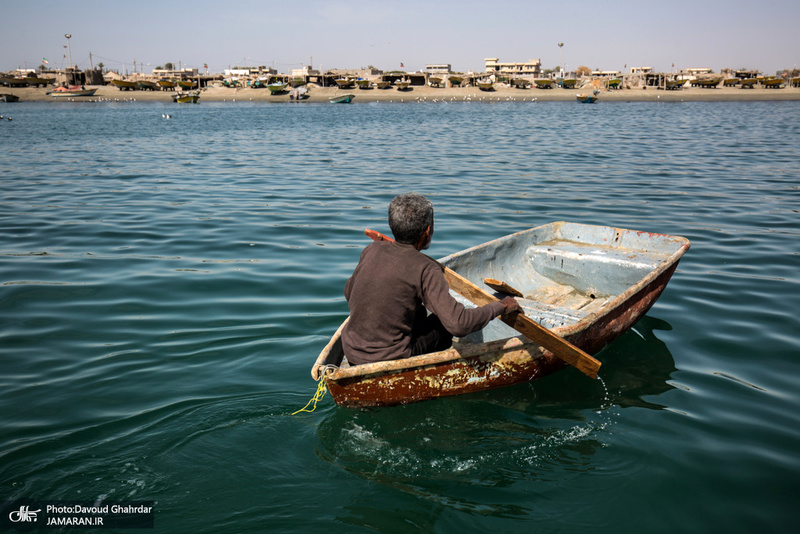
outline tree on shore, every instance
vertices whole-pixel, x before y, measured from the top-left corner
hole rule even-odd
[[[587,76],[591,74],[591,69],[584,65],[580,65],[576,70],[576,74],[579,76]]]

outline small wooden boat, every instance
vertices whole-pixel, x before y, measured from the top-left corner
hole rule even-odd
[[[9,103],[18,102],[20,98],[16,95],[11,94],[7,93],[4,93],[0,94],[0,102]]]
[[[353,86],[354,84],[354,80],[347,78],[341,78],[335,80],[339,88],[349,88]]]
[[[782,88],[784,81],[780,78],[765,78],[762,83],[765,88]]]
[[[459,76],[449,76],[448,78],[449,84],[450,82],[451,87],[460,86],[462,86],[461,85],[463,81],[463,77]]]
[[[145,90],[155,90],[159,88],[158,83],[156,82],[145,80],[141,80],[138,84],[140,89]]]
[[[608,89],[617,89],[621,86],[622,80],[617,78],[613,78],[615,79],[609,79],[607,83]]]
[[[299,101],[304,100],[310,97],[309,91],[306,86],[300,86],[295,88],[290,92],[289,99],[292,101]]]
[[[273,83],[266,86],[269,89],[271,94],[279,94],[283,93],[286,89],[288,85],[287,83]]]
[[[163,90],[171,90],[175,88],[177,83],[171,80],[159,80],[157,83],[159,87]]]
[[[198,90],[188,92],[177,92],[172,95],[173,101],[177,103],[198,103],[200,96],[200,91]]]
[[[758,82],[757,78],[747,78],[741,80],[741,88],[754,88],[757,82]]]
[[[19,78],[11,76],[5,77],[0,77],[0,84],[10,87],[27,87],[28,83],[25,78]]]
[[[722,78],[715,77],[713,78],[705,78],[694,80],[693,85],[695,85],[704,88],[716,88],[722,82]]]
[[[522,78],[515,78],[511,80],[510,85],[517,88],[523,89],[527,89],[530,85],[530,81],[526,79]]]
[[[723,84],[724,87],[730,87],[738,85],[740,82],[739,78],[726,78],[728,79],[724,79]]]
[[[577,95],[576,96],[577,102],[582,103],[593,103],[597,101],[597,96],[596,96],[592,94],[579,94]]]
[[[494,83],[489,80],[482,80],[477,82],[478,88],[483,91],[492,91],[494,88]]]
[[[330,103],[351,103],[355,97],[355,95],[353,94],[346,94],[338,96],[335,97],[331,97],[329,100]]]
[[[387,89],[391,86],[391,82],[382,80],[377,82],[375,84],[378,89]]]
[[[443,85],[444,81],[442,77],[435,76],[428,78],[428,82],[431,87],[440,87]]]
[[[120,90],[134,90],[139,87],[138,82],[129,81],[125,80],[113,80],[110,82]]]
[[[370,89],[372,83],[370,80],[364,79],[360,79],[356,81],[356,84],[359,89],[365,90]]]
[[[500,279],[524,294],[518,300],[526,316],[590,354],[595,354],[641,319],[660,296],[690,244],[685,238],[616,228],[557,222],[507,236],[443,258],[440,262],[477,285],[489,278]],[[341,335],[345,321],[322,351],[312,368],[311,375],[316,380],[323,379],[335,402],[340,405],[354,407],[397,405],[508,386],[534,380],[565,368],[566,363],[495,318],[485,329],[456,340],[449,350],[398,360],[350,366],[342,350]],[[507,295],[497,292],[494,296],[501,298]],[[470,306],[463,297],[455,297]]]
[[[544,89],[549,89],[553,87],[554,83],[554,81],[549,79],[538,79],[534,81],[537,87],[537,88]]]
[[[686,84],[686,80],[668,80],[665,82],[665,86],[667,90],[678,90],[682,88]]]
[[[177,82],[180,88],[185,90],[189,90],[193,89],[197,87],[197,83],[193,81],[189,80],[182,80]]]
[[[50,92],[46,93],[52,97],[58,98],[69,97],[88,97],[93,96],[97,90],[97,88],[93,89],[85,89],[81,86],[70,86],[69,88],[63,87],[59,87]]]
[[[306,83],[305,79],[301,77],[296,77],[292,79],[289,82],[290,85],[295,88],[298,87],[305,85]]]
[[[563,79],[560,84],[562,88],[569,89],[574,89],[578,82],[578,80],[576,79]]]
[[[395,85],[398,90],[406,90],[409,88],[410,82],[411,81],[403,80],[398,80],[394,82]]]
[[[28,76],[24,78],[28,86],[32,87],[36,87],[40,86],[44,87],[55,82],[55,78],[41,78],[33,76]]]

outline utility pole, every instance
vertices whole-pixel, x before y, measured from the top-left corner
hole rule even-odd
[[[71,34],[65,34],[65,36],[68,42],[69,63],[70,68],[72,66],[71,51],[70,38],[71,40]]]

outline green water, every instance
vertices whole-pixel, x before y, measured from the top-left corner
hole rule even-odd
[[[800,285],[800,103],[573,104],[567,103],[285,105],[224,103],[182,107],[161,104],[60,102],[3,106],[0,142],[0,500],[155,500],[155,532],[586,532],[793,532],[800,465],[799,321]],[[362,251],[365,226],[386,232],[386,206],[393,195],[411,190],[428,195],[436,205],[436,235],[429,254],[439,257],[528,227],[563,220],[682,235],[693,242],[661,299],[633,329],[600,353],[601,379],[593,382],[573,369],[517,387],[393,408],[360,411],[336,407],[327,396],[314,413],[293,415],[315,392],[310,365],[347,313],[342,288]]]

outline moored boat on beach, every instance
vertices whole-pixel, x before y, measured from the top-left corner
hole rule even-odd
[[[186,92],[177,92],[172,95],[173,102],[178,103],[198,103],[200,97],[200,93],[199,89],[194,91]]]
[[[138,83],[140,89],[145,90],[155,90],[159,87],[157,82],[155,82],[147,80],[140,80]]]
[[[138,82],[131,81],[125,80],[111,80],[111,84],[118,88],[120,90],[134,90],[138,88]]]
[[[783,79],[779,78],[772,77],[770,78],[765,78],[762,83],[765,88],[781,88],[784,83]]]
[[[596,96],[592,94],[579,94],[577,95],[576,96],[577,102],[582,103],[593,103],[597,101],[597,96]]]
[[[377,82],[376,81],[375,86],[379,89],[387,89],[391,86],[391,82],[382,80]]]
[[[286,89],[289,83],[272,83],[265,86],[269,89],[271,94],[279,94],[283,93]]]
[[[46,87],[47,85],[55,83],[55,78],[42,78],[34,76],[28,76],[23,78],[27,84],[27,85],[31,87],[35,87],[39,86]]]
[[[331,97],[329,100],[330,103],[351,103],[355,97],[355,95],[353,94],[346,94],[338,96],[335,97]]]
[[[449,76],[448,79],[449,82],[452,87],[458,86],[462,86],[461,85],[463,81],[463,77],[459,76]]]
[[[163,90],[171,90],[175,88],[176,86],[176,82],[171,80],[159,80],[157,83],[159,87]]]
[[[93,96],[97,90],[97,88],[91,89],[86,89],[82,86],[70,86],[69,88],[65,87],[59,87],[50,92],[46,93],[52,97],[58,98],[69,97],[86,97]]]
[[[410,82],[411,81],[405,80],[398,80],[394,82],[395,85],[398,90],[406,90],[409,88]]]
[[[0,77],[0,85],[11,87],[26,87],[29,83],[23,78],[19,78],[8,76]]]
[[[356,81],[356,84],[358,88],[363,90],[370,89],[372,83],[370,80],[364,79],[360,79]]]
[[[477,83],[479,89],[483,91],[491,91],[494,89],[494,85],[492,81],[487,79],[483,80],[479,80]]]
[[[9,103],[18,102],[20,98],[16,95],[11,94],[7,93],[4,93],[0,94],[0,102]]]
[[[665,88],[668,90],[676,90],[680,89],[685,86],[686,82],[686,80],[667,80],[665,83]]]
[[[340,78],[335,80],[336,83],[338,87],[343,89],[346,88],[351,88],[354,84],[354,80],[349,78]]]
[[[518,300],[526,317],[590,354],[595,354],[642,318],[662,293],[690,243],[685,238],[660,234],[564,222],[556,222],[507,236],[457,253],[440,260],[442,264],[473,284],[480,285],[489,278],[501,280],[523,294]],[[565,368],[567,364],[539,344],[522,335],[499,319],[494,319],[485,329],[456,340],[449,350],[404,359],[352,366],[347,361],[341,342],[342,324],[314,363],[310,374],[316,380],[324,380],[336,404],[353,407],[397,405],[503,387],[534,380]],[[494,293],[495,298],[506,297],[512,288]],[[471,305],[463,297],[455,296],[466,305]]]
[[[178,85],[181,89],[185,90],[189,90],[193,89],[197,87],[197,83],[193,81],[189,80],[182,80],[177,82]]]
[[[538,79],[534,80],[535,83],[537,88],[544,89],[549,89],[553,87],[554,83],[554,81],[549,79]]]
[[[741,80],[741,88],[754,88],[759,79],[755,78],[747,78]]]

